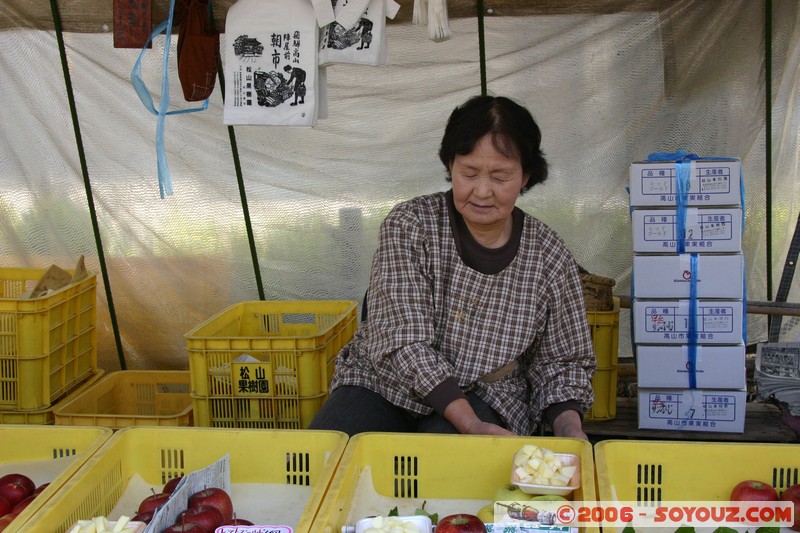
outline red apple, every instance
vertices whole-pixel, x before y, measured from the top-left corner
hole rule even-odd
[[[49,485],[49,483],[45,483],[40,485],[35,489],[34,494],[38,495],[39,494],[46,489]]]
[[[481,519],[474,515],[462,513],[449,515],[439,519],[436,526],[436,533],[486,533],[486,528]]]
[[[12,506],[15,505],[35,492],[36,486],[32,480],[23,474],[8,474],[0,477],[0,496],[4,497]]]
[[[7,514],[11,511],[13,507],[5,498],[1,497],[0,498],[0,517],[1,517]]]
[[[0,517],[0,532],[7,528],[10,523],[16,518],[19,513],[12,512]]]
[[[161,493],[157,493],[155,494],[151,494],[141,501],[136,513],[143,513],[148,511],[152,511],[154,512],[165,503],[169,498],[171,494]]]
[[[210,532],[214,532],[216,528],[224,525],[224,518],[217,508],[206,504],[202,504],[190,508],[183,512],[179,517],[178,522],[194,522],[204,527]]]
[[[208,505],[216,508],[222,514],[223,518],[226,523],[233,519],[233,505],[230,496],[222,488],[210,487],[197,492],[191,495],[188,500],[188,508],[192,508],[201,505]]]
[[[12,508],[12,512],[20,512],[28,506],[38,495],[33,494],[19,502]]]
[[[237,518],[232,518],[234,519],[229,522],[222,525],[227,526],[235,526],[239,525],[244,526],[250,526],[255,525],[250,521],[245,519]]]
[[[171,494],[175,489],[179,483],[183,478],[183,476],[180,476],[169,479],[162,489],[162,492],[165,493]]]
[[[209,533],[209,531],[197,523],[191,522],[187,522],[181,523],[174,524],[165,529],[164,529],[162,533]],[[212,532],[213,533],[213,530],[209,530]]]
[[[745,480],[737,484],[731,492],[730,501],[778,501],[778,495],[776,491],[770,484],[755,480]]]
[[[800,484],[795,484],[786,489],[780,496],[780,500],[792,502],[794,507],[794,520],[793,525],[789,527],[796,531],[800,531]]]
[[[131,521],[136,521],[143,522],[149,524],[153,517],[155,511],[147,511],[138,513],[131,518]]]

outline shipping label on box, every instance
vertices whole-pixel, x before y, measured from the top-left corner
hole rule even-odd
[[[638,412],[639,428],[650,429],[723,432],[740,433],[744,432],[744,426],[746,410],[746,390],[667,389],[659,389],[639,388],[638,393]]]
[[[671,254],[669,255],[635,255],[633,261],[633,274],[634,295],[638,298],[689,298],[692,280],[696,283],[697,298],[705,298],[743,299],[744,290],[744,262],[742,254],[707,255],[698,255],[697,260],[696,271],[692,277],[690,254]]]
[[[684,234],[685,253],[709,253],[713,252],[734,253],[741,252],[742,210],[737,207],[719,207],[715,208],[689,208],[685,209]],[[634,209],[632,213],[633,233],[633,252],[638,253],[677,253],[677,231],[678,219],[676,209]]]
[[[694,339],[689,338],[689,313],[690,303],[689,299],[673,300],[645,300],[635,299],[633,304],[634,338],[636,343],[647,344],[686,344],[691,340],[699,344],[739,344],[743,342],[743,302],[739,300],[697,300],[696,305]]]
[[[741,344],[734,346],[701,345],[695,346],[696,351],[694,365],[689,360],[689,347],[685,345],[637,345],[636,352],[637,383],[640,388],[689,388],[692,373],[694,373],[697,388],[710,389],[742,389],[746,388],[745,345]]]
[[[741,205],[741,163],[738,159],[733,161],[690,161],[689,186],[686,199],[686,206],[704,206]],[[658,162],[637,162],[630,165],[630,206],[675,206],[678,187],[676,162],[672,161],[660,161]]]

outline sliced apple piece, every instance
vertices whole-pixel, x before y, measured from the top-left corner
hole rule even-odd
[[[577,465],[570,465],[568,466],[562,466],[560,470],[560,473],[568,478],[568,480],[572,479],[572,478],[575,473],[577,469]]]

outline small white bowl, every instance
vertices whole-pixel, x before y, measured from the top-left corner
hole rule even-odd
[[[511,467],[511,483],[527,494],[540,495],[552,495],[567,496],[580,487],[581,474],[580,461],[579,455],[556,453],[555,455],[559,457],[564,465],[577,467],[568,485],[564,486],[545,485],[521,483],[516,476],[514,471],[515,469],[513,461]]]
[[[432,533],[432,523],[430,517],[422,515],[411,515],[409,516],[383,517],[384,519],[391,518],[402,520],[404,522],[412,522],[420,533]],[[355,529],[355,533],[362,533],[368,529],[371,525],[373,517],[370,517],[359,520],[356,524]]]

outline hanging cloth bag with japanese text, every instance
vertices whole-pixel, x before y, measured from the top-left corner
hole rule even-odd
[[[359,64],[377,66],[387,64],[388,50],[386,31],[386,18],[394,19],[401,5],[393,0],[333,0],[333,7],[336,20],[321,29],[319,59],[321,66],[339,63]]]
[[[224,124],[314,126],[318,115],[319,82],[317,48],[319,25],[328,23],[334,18],[330,0],[315,1],[307,0],[239,0],[228,9],[222,55],[225,86]]]

